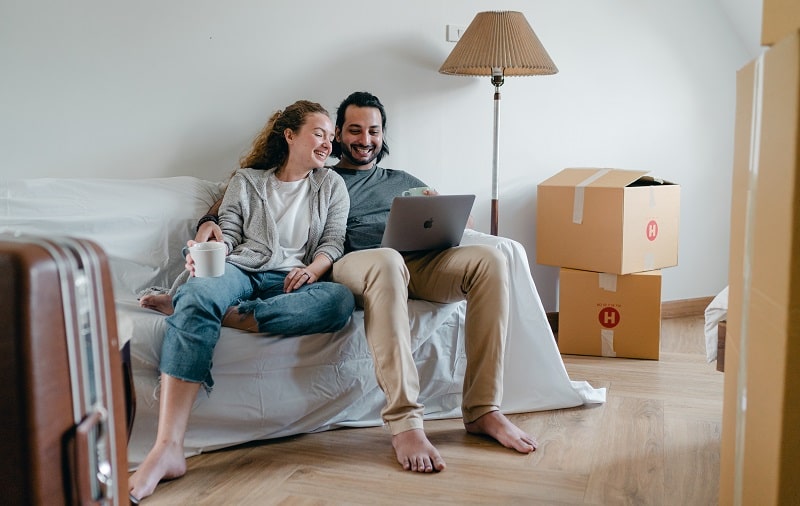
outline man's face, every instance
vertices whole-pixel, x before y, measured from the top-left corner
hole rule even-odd
[[[360,107],[350,104],[345,111],[343,127],[336,128],[335,137],[341,148],[341,157],[338,166],[353,169],[370,169],[381,151],[383,142],[382,118],[379,110],[374,107]]]

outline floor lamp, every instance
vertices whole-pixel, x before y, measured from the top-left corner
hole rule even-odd
[[[490,76],[492,84],[495,88],[494,97],[493,161],[492,172],[491,235],[498,235],[498,213],[499,197],[498,184],[499,162],[499,130],[498,126],[500,93],[499,89],[504,81],[504,76],[546,75],[555,74],[558,70],[521,12],[505,11],[489,11],[478,13],[461,37],[452,51],[439,70],[440,73],[451,75]]]

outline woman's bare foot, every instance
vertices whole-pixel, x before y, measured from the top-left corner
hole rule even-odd
[[[430,442],[422,429],[412,429],[392,436],[392,445],[395,451],[398,462],[402,465],[404,469],[417,472],[428,473],[442,471],[446,468],[445,462],[437,450]]]
[[[160,442],[155,445],[138,468],[130,477],[128,482],[130,495],[135,499],[140,500],[152,494],[160,481],[179,478],[186,473],[186,462],[183,453],[183,448],[178,445],[171,443]]]
[[[465,423],[465,428],[469,433],[489,436],[496,440],[505,447],[513,449],[521,453],[530,453],[536,450],[538,443],[536,439],[526,433],[516,426],[504,415],[498,411],[493,411],[483,415],[476,420],[470,423]]]
[[[171,296],[168,294],[151,294],[142,296],[139,300],[139,305],[144,308],[151,309],[162,313],[166,315],[170,315],[174,313],[174,309]]]
[[[228,309],[223,317],[222,324],[223,326],[237,329],[249,332],[259,332],[258,322],[257,322],[253,313],[252,312],[244,313],[238,313],[238,307],[233,306],[228,308]]]

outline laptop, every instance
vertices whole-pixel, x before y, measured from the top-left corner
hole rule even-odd
[[[475,199],[475,195],[434,195],[430,196],[418,196],[394,197],[380,246],[391,248],[401,252],[444,249],[459,245]]]

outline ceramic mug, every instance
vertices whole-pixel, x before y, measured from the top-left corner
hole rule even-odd
[[[189,248],[194,262],[196,277],[217,277],[223,275],[225,269],[226,245],[221,242],[210,241],[210,242],[197,243]]]
[[[411,188],[402,192],[402,196],[423,196],[425,191],[432,191],[430,192],[436,191],[431,188],[426,186],[421,187],[417,187]]]

